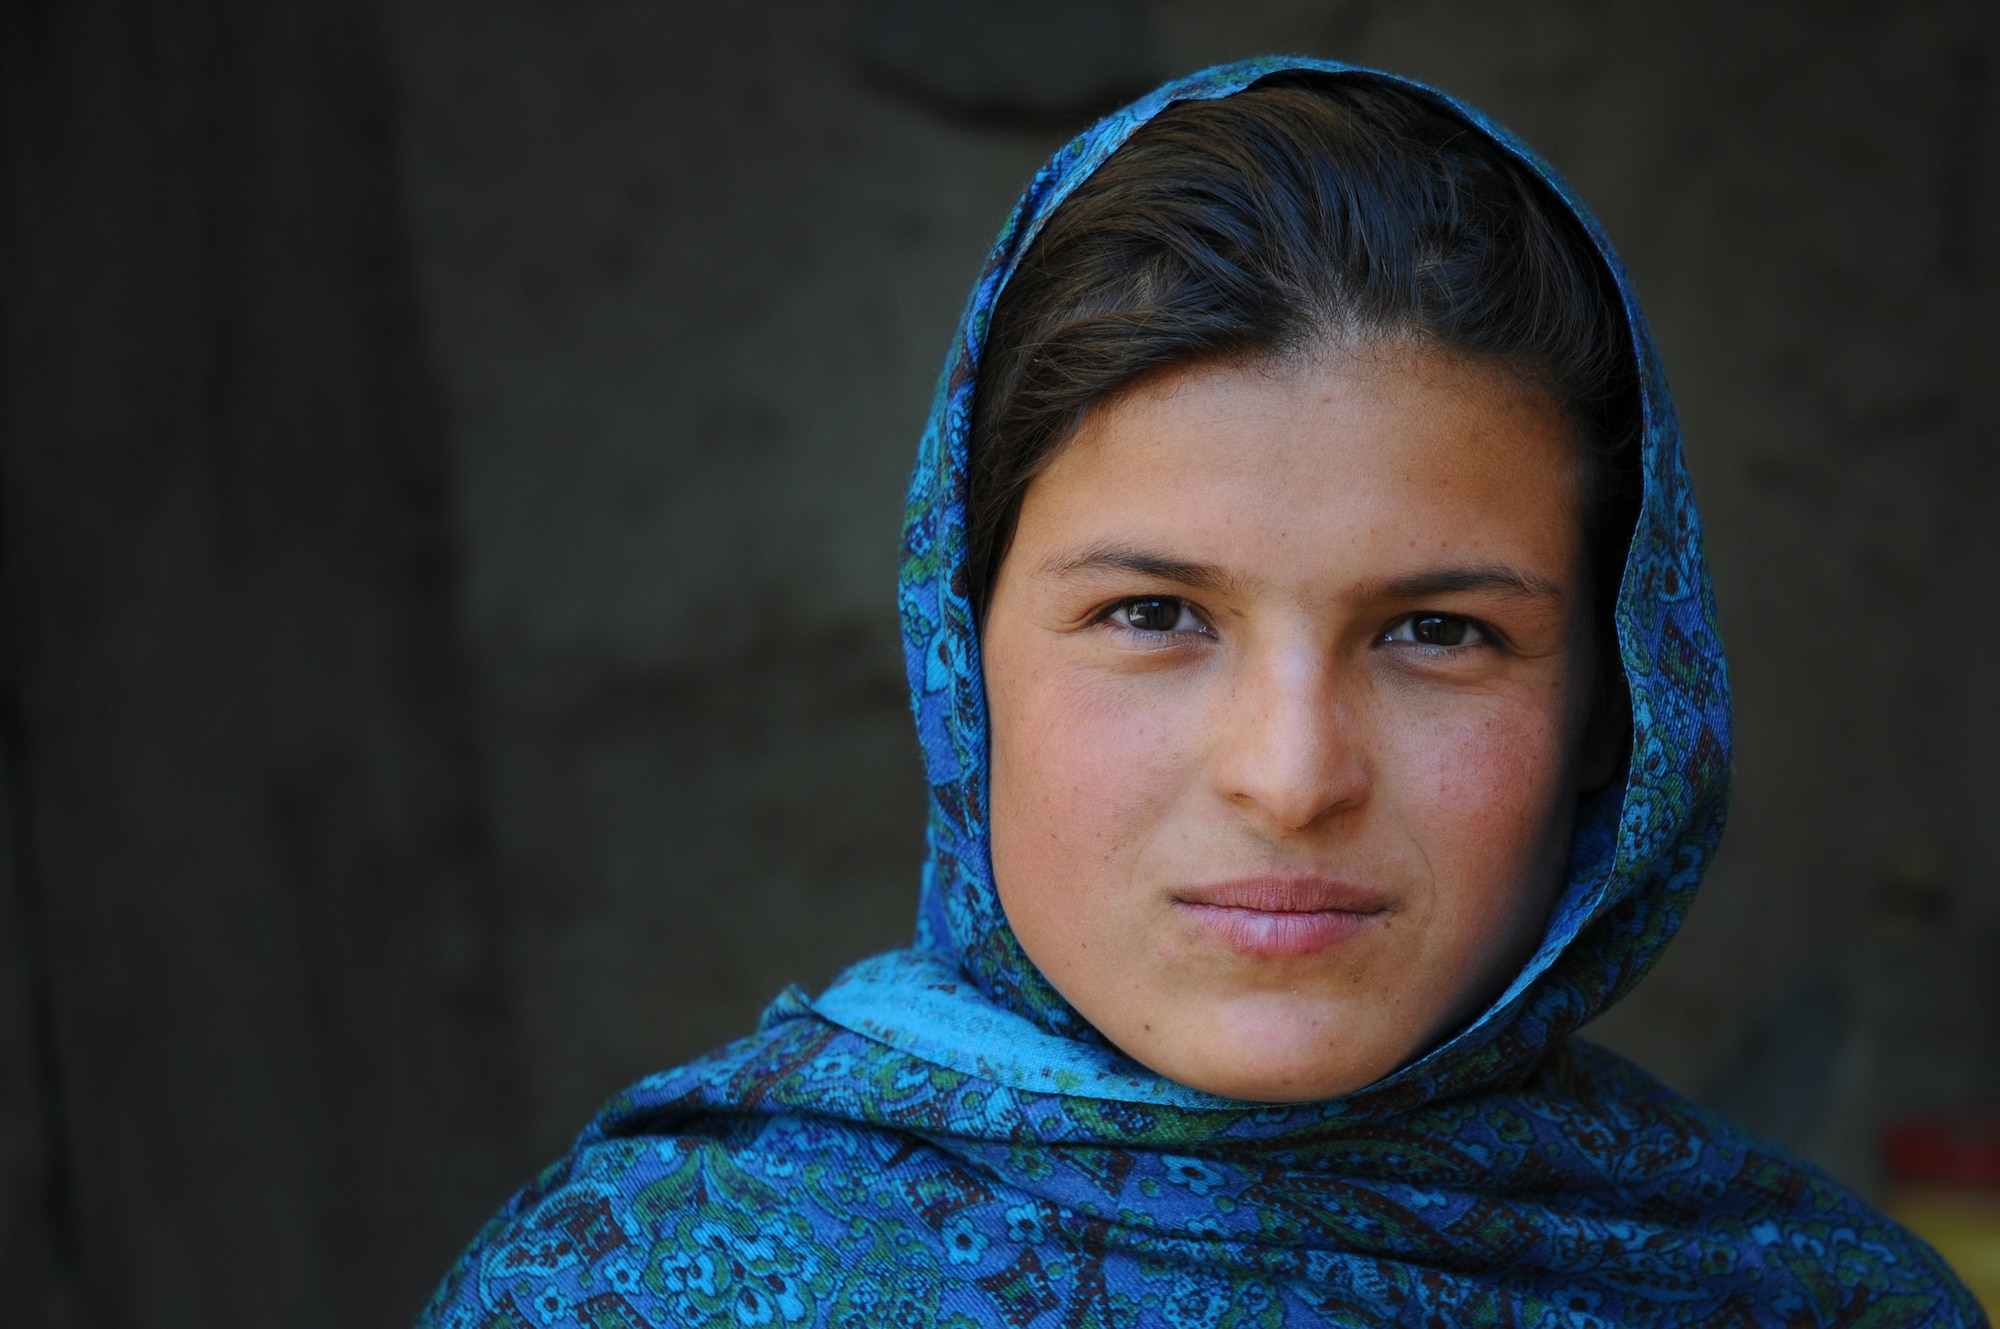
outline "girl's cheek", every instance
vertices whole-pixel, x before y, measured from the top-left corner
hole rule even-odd
[[[1035,756],[1013,773],[1031,793],[1043,833],[1035,838],[1093,864],[1138,850],[1158,827],[1191,759],[1187,737],[1199,731],[1199,721],[1164,695],[1171,689],[1149,687],[1126,680],[1057,675],[1046,679],[1021,718],[1029,722],[1023,750]]]
[[[1432,832],[1449,831],[1458,852],[1489,856],[1509,845],[1522,846],[1538,842],[1564,792],[1572,764],[1567,748],[1567,729],[1558,703],[1535,697],[1531,703],[1496,706],[1458,722],[1406,728],[1411,740],[1406,767],[1412,773],[1411,789]]]

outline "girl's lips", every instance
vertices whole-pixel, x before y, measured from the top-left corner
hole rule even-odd
[[[1251,958],[1295,958],[1319,953],[1351,937],[1388,911],[1391,902],[1383,893],[1332,879],[1312,877],[1263,877],[1219,883],[1176,892],[1175,904],[1198,925],[1211,932],[1232,949]]]

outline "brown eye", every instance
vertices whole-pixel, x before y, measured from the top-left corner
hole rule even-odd
[[[1139,636],[1132,644],[1147,647],[1185,644],[1195,638],[1213,638],[1215,634],[1201,614],[1185,601],[1176,597],[1145,596],[1116,602],[1096,622]]]
[[[1462,618],[1448,615],[1428,614],[1419,616],[1412,623],[1414,639],[1423,644],[1441,646],[1453,646],[1461,644],[1466,636],[1467,622]]]
[[[1179,601],[1171,599],[1142,599],[1129,602],[1125,607],[1123,616],[1130,626],[1143,631],[1165,632],[1174,630],[1180,620],[1184,608]]]
[[[1485,634],[1470,620],[1462,616],[1435,612],[1420,612],[1400,621],[1382,638],[1386,642],[1398,642],[1437,648],[1451,648],[1473,645],[1485,640]]]

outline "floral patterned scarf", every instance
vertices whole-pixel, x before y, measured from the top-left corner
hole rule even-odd
[[[777,999],[752,1037],[633,1086],[609,1103],[563,1158],[505,1206],[446,1277],[422,1323],[442,1328],[559,1325],[1015,1326],[1552,1325],[1974,1325],[1983,1317],[1931,1250],[1818,1171],[1688,1103],[1622,1059],[1572,1036],[1640,979],[1677,930],[1713,853],[1725,814],[1730,752],[1730,696],[1693,499],[1666,382],[1625,273],[1595,222],[1541,158],[1474,110],[1419,87],[1539,173],[1574,209],[1622,289],[1644,382],[1644,495],[1614,616],[1634,722],[1628,774],[1581,806],[1566,885],[1535,956],[1482,1016],[1402,1070],[1347,1098],[1281,1107],[1247,1104],[1180,1087],[1125,1058],[1088,1027],[1031,965],[1006,922],[990,875],[986,824],[987,730],[978,641],[964,587],[966,454],[974,379],[989,318],[1005,282],[1051,212],[1138,127],[1174,100],[1224,97],[1281,70],[1390,78],[1319,61],[1264,59],[1218,67],[1163,87],[1078,136],[1036,174],[998,240],[963,316],[919,451],[905,522],[899,601],[909,677],[933,801],[915,947],[862,962],[815,1000],[795,988]]]

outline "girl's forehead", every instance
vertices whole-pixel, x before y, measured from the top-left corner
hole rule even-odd
[[[1501,371],[1429,362],[1423,356],[1365,360],[1326,359],[1285,365],[1209,364],[1162,376],[1097,408],[1027,493],[1016,536],[1017,547],[1052,566],[1074,566],[1084,550],[1112,544],[1229,566],[1260,580],[1322,575],[1336,564],[1358,575],[1357,561],[1398,566],[1444,555],[1505,557],[1552,570],[1571,566],[1581,539],[1581,488],[1576,444],[1560,410]]]
[[[1342,491],[1421,493],[1471,504],[1504,498],[1524,471],[1561,492],[1575,490],[1580,449],[1560,405],[1503,368],[1423,352],[1264,363],[1207,363],[1165,372],[1093,407],[1036,483],[1049,491],[1087,482],[1133,487],[1196,482],[1293,496],[1302,501],[1338,497]]]

